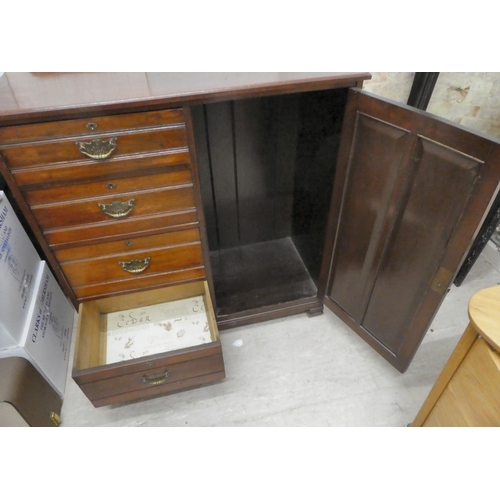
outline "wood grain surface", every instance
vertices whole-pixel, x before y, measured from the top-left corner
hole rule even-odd
[[[476,330],[480,334],[500,353],[500,286],[496,286],[479,291],[472,297],[469,303],[469,317]]]

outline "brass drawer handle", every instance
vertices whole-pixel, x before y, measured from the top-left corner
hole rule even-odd
[[[132,210],[135,204],[135,199],[131,199],[127,201],[115,201],[109,204],[98,203],[98,205],[106,215],[108,215],[114,218],[121,218],[127,216]]]
[[[104,159],[108,158],[115,149],[117,145],[117,139],[118,138],[114,137],[107,140],[95,139],[90,142],[76,142],[76,144],[79,148],[80,152],[89,157],[93,159]]]
[[[128,262],[118,262],[122,269],[130,273],[135,274],[143,272],[149,266],[150,262],[150,257],[140,260],[138,259],[134,259]]]
[[[149,376],[143,376],[142,380],[144,384],[156,386],[165,383],[170,374],[169,370],[166,372],[161,374],[157,374]]]

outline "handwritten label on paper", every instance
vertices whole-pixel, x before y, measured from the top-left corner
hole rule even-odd
[[[107,314],[107,349],[106,360],[107,364],[175,350],[211,342],[210,330],[202,296],[199,296],[161,304],[111,313]]]

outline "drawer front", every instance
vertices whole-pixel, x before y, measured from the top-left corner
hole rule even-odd
[[[168,231],[190,227],[198,227],[198,217],[196,208],[192,207],[179,212],[175,211],[170,213],[157,214],[147,217],[134,217],[116,221],[108,221],[101,224],[97,224],[85,226],[77,226],[70,228],[63,228],[45,231],[44,235],[47,242],[54,250],[78,244],[90,244],[114,239],[125,236],[134,237],[140,236],[150,232],[159,230]]]
[[[204,356],[189,360],[176,362],[175,358],[154,368],[148,366],[149,361],[144,361],[140,367],[134,367],[135,372],[80,385],[86,396],[97,406],[101,406],[115,402],[124,401],[157,395],[206,383],[205,378],[210,382],[225,378],[225,373],[222,352],[220,341],[201,349]]]
[[[107,405],[118,404],[137,400],[138,399],[164,395],[174,392],[198,387],[220,381],[225,378],[225,373],[219,371],[187,379],[182,379],[164,386],[159,386],[155,388],[144,389],[141,391],[135,391],[112,396],[102,399],[92,401],[95,408]],[[85,392],[84,388],[81,389]]]
[[[95,135],[123,130],[161,126],[184,123],[184,115],[182,109],[167,110],[107,116],[99,116],[82,119],[60,121],[29,125],[24,125],[0,128],[0,144],[7,144],[55,139],[74,136],[87,136],[92,133]]]
[[[139,218],[150,215],[195,209],[195,200],[193,186],[181,186],[183,187],[162,189],[152,191],[132,192],[120,195],[103,197],[96,199],[46,205],[40,205],[32,207],[32,212],[43,231],[82,225],[100,224],[112,221]],[[110,214],[116,213],[113,203],[119,203],[123,208],[119,208],[120,217],[116,217]]]
[[[157,172],[167,168],[171,171],[175,169],[185,169],[190,162],[189,154],[186,147],[185,151],[175,150],[162,153],[158,155],[150,155],[128,159],[113,158],[102,162],[86,163],[80,163],[71,165],[63,164],[47,167],[41,167],[17,169],[12,169],[12,175],[22,190],[34,189],[57,185],[65,185],[102,180],[106,180]]]
[[[94,197],[106,197],[110,195],[119,195],[136,191],[143,190],[153,189],[159,186],[166,187],[173,187],[184,184],[192,185],[192,178],[190,169],[186,166],[184,169],[155,175],[148,175],[135,177],[121,178],[110,178],[109,180],[90,183],[82,183],[74,185],[51,188],[39,190],[29,191],[25,192],[25,199],[33,208],[38,205],[58,203]]]
[[[205,273],[202,256],[199,230],[197,229],[158,234],[151,236],[57,250],[55,254],[78,299],[87,299],[162,285],[196,279],[205,278]],[[131,273],[123,269],[119,262],[129,262],[134,258],[143,259],[148,257],[151,259],[146,269],[139,273]]]
[[[77,140],[68,140],[40,143],[34,143],[21,146],[9,146],[2,148],[2,155],[10,169],[20,169],[45,165],[75,162],[84,162],[90,164],[94,162],[106,161],[107,158],[114,158],[131,155],[162,151],[178,148],[187,147],[187,139],[185,127],[181,125],[175,125],[171,128],[149,131],[139,131],[131,133],[118,133],[113,136],[84,137]],[[110,153],[108,157],[100,159],[92,159],[80,150],[82,144],[89,144],[93,140],[100,141],[100,153],[96,150],[93,154],[105,154]],[[113,144],[108,142],[112,140]]]
[[[191,243],[180,246],[160,248],[130,252],[97,259],[81,260],[61,263],[61,267],[70,284],[74,288],[86,285],[123,280],[133,280],[137,276],[160,275],[175,270],[195,268],[203,265],[203,258],[200,242]]]
[[[197,280],[206,279],[205,266],[201,265],[190,269],[170,270],[164,274],[150,275],[137,275],[129,280],[123,280],[104,283],[92,284],[75,288],[74,289],[75,296],[81,300],[91,300],[102,297],[114,296],[119,294],[135,292],[160,287],[158,286],[176,285]]]
[[[73,261],[102,258],[103,256],[122,255],[132,251],[145,251],[156,248],[167,248],[180,246],[193,243],[200,243],[200,234],[198,229],[189,229],[191,230],[178,231],[156,234],[151,236],[134,238],[129,238],[124,240],[112,241],[108,243],[94,244],[87,246],[80,246],[57,250],[54,253],[60,263],[64,263]]]

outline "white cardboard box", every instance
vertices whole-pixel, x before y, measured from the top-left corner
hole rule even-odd
[[[64,394],[69,363],[69,354],[75,314],[75,310],[62,291],[46,263],[42,261],[36,276],[34,292],[27,317],[23,329],[22,339],[16,347],[0,351],[0,357],[17,356],[23,357],[31,362],[62,398]]]
[[[0,350],[18,346],[22,340],[23,330],[34,288],[34,282],[41,260],[15,213],[4,192],[0,190]]]

